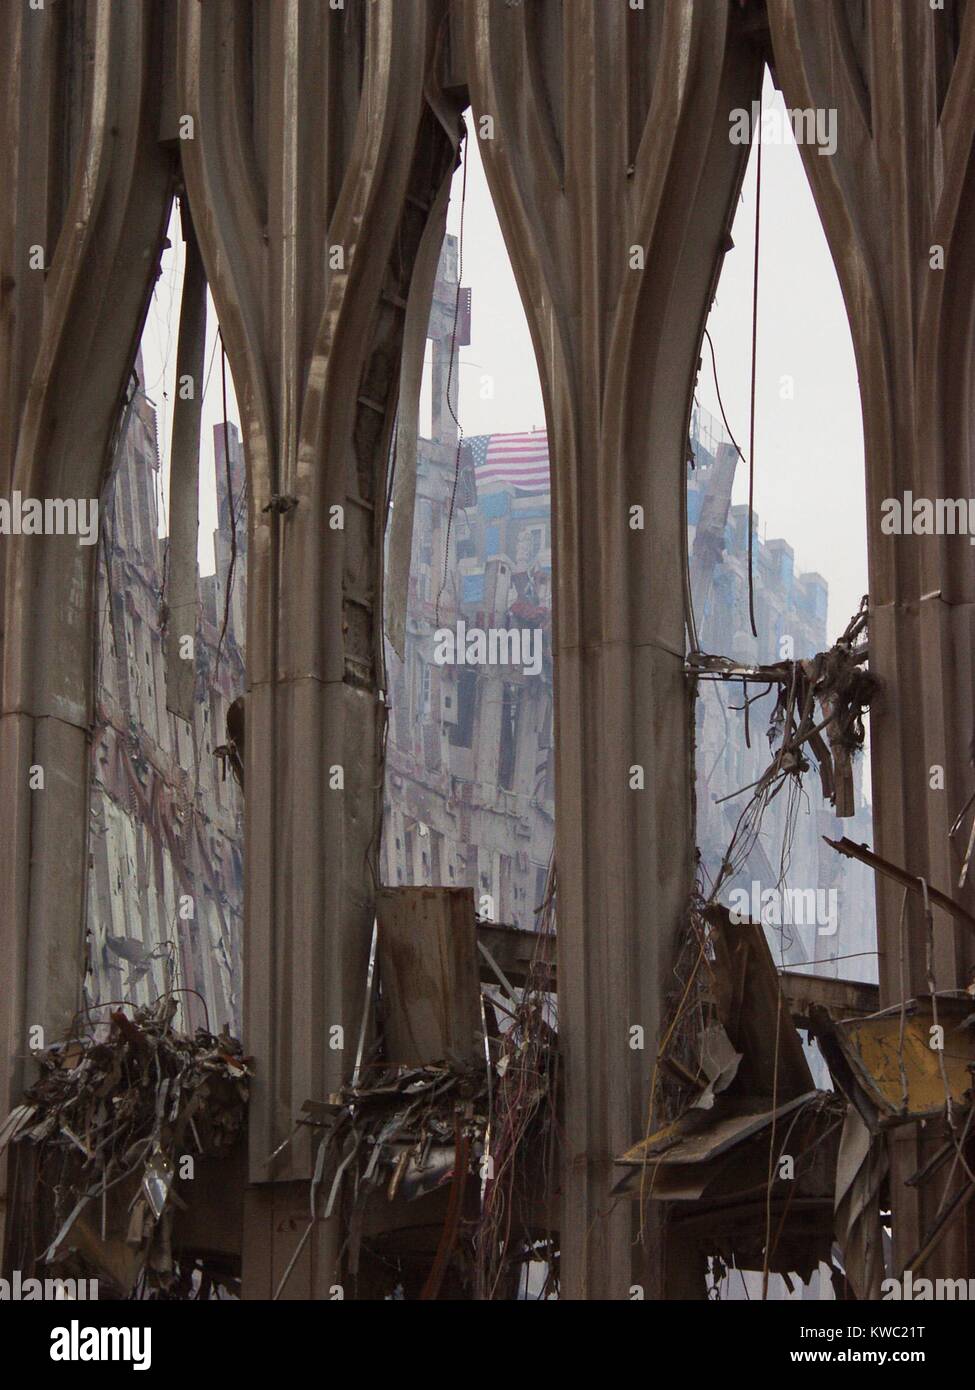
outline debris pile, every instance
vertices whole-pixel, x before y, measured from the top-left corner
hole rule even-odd
[[[834,845],[893,878],[926,897],[930,991],[878,1011],[876,987],[856,985],[856,999],[843,990],[790,1005],[783,986],[790,973],[777,971],[761,923],[733,920],[727,908],[696,894],[689,913],[689,927],[676,963],[670,1015],[651,1083],[651,1113],[645,1136],[615,1159],[623,1172],[614,1194],[640,1199],[642,1226],[646,1203],[666,1204],[666,1219],[703,1270],[704,1257],[720,1257],[710,1274],[715,1291],[723,1267],[761,1271],[764,1297],[771,1272],[807,1280],[821,1263],[830,1266],[846,1297],[879,1298],[885,1271],[885,1226],[890,1205],[889,1131],[905,1125],[927,1126],[927,1148],[906,1184],[941,1198],[921,1242],[903,1267],[918,1272],[975,1196],[971,1143],[975,1065],[975,1014],[970,1013],[975,984],[964,991],[934,990],[931,909],[963,913],[951,900],[865,849],[840,841]],[[799,1028],[816,1042],[816,1080]],[[716,1218],[701,1239],[702,1217]]]
[[[129,1016],[117,1008],[108,1022],[95,1024],[90,1035],[53,1046],[35,1055],[42,1074],[0,1130],[0,1152],[10,1143],[17,1162],[18,1181],[30,1194],[28,1227],[21,1234],[22,1244],[38,1265],[51,1264],[98,1279],[101,1287],[118,1296],[169,1290],[182,1278],[173,1250],[173,1223],[176,1212],[186,1209],[191,1184],[180,1188],[181,1179],[192,1177],[198,1160],[227,1156],[242,1134],[252,1071],[239,1042],[224,1032],[217,1037],[200,1028],[192,1038],[172,1027],[178,1003],[171,993]]]
[[[298,1258],[317,1221],[331,1216],[342,1191],[353,1215],[348,1225],[347,1267],[352,1278],[358,1280],[364,1230],[376,1200],[412,1202],[447,1192],[438,1244],[419,1297],[437,1299],[448,1264],[458,1246],[462,1220],[476,1215],[477,1175],[488,1126],[489,1100],[486,1074],[478,1069],[442,1062],[422,1066],[386,1065],[370,1076],[355,1078],[324,1102],[306,1101],[300,1123],[323,1127],[310,1192],[310,1222],[273,1296],[280,1297]],[[327,1196],[319,1211],[319,1190],[327,1170]]]
[[[281,1298],[316,1224],[345,1209],[344,1267],[357,1288],[371,1290],[369,1296],[429,1299],[514,1297],[532,1263],[547,1292],[556,1287],[557,1269],[552,1217],[557,1161],[557,1028],[551,960],[555,873],[540,914],[542,929],[512,947],[507,928],[492,927],[489,939],[505,960],[503,969],[478,932],[471,889],[383,889],[379,897],[374,957],[377,969],[370,977],[357,1061],[351,1079],[325,1098],[306,1100],[293,1130],[267,1161],[271,1165],[305,1128],[317,1132],[307,1225],[272,1295]]]
[[[336,1175],[323,1215],[331,1215],[341,1173],[347,1171],[354,1202],[371,1189],[384,1189],[387,1199],[415,1200],[454,1180],[462,1182],[472,1162],[481,1155],[488,1118],[488,1098],[485,1072],[441,1064],[424,1066],[385,1068],[372,1077],[345,1085],[325,1103],[306,1102],[304,1109],[310,1123],[324,1125],[323,1150],[337,1163]],[[466,1153],[467,1164],[457,1165],[455,1153]]]
[[[655,1073],[650,1121],[645,1137],[615,1160],[624,1172],[613,1194],[669,1204],[668,1220],[680,1231],[692,1232],[702,1211],[717,1218],[707,1237],[709,1255],[719,1254],[726,1264],[762,1271],[765,1287],[772,1272],[809,1279],[821,1261],[830,1262],[833,1242],[834,1172],[846,1107],[838,1095],[817,1088],[799,1036],[792,1022],[762,927],[751,922],[733,924],[726,909],[715,904],[693,911],[690,939],[698,949],[681,959],[686,975]]]
[[[515,1004],[509,1028],[495,1031],[499,1055],[494,1072],[489,1153],[476,1248],[478,1298],[489,1299],[505,1296],[503,1284],[506,1277],[520,1278],[522,1265],[529,1260],[545,1266],[545,1279],[539,1298],[554,1294],[558,1287],[557,1207],[559,1199],[558,1036],[552,998],[546,988],[546,973],[543,967],[545,934],[540,931],[525,990]],[[550,915],[545,927],[555,925]]]

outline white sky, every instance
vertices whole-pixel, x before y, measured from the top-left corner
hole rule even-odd
[[[795,144],[764,145],[758,337],[755,504],[763,537],[782,536],[795,548],[797,570],[817,569],[827,580],[830,592],[829,635],[835,638],[867,589],[862,428],[852,343],[836,276]],[[475,137],[468,140],[468,179],[463,248],[463,283],[472,287],[472,344],[461,350],[460,419],[467,435],[545,427],[544,411],[528,328],[487,185]],[[722,396],[735,437],[747,455],[755,173],[751,159],[733,229],[734,249],[727,255],[709,325],[715,346]],[[160,450],[168,477],[169,426],[175,379],[178,304],[184,253],[178,218],[174,217],[143,341],[147,393],[159,409]],[[209,376],[204,399],[199,562],[203,573],[213,572],[212,531],[216,521],[212,428],[221,420],[220,355],[214,348],[216,321],[211,301],[206,354]],[[700,404],[719,415],[706,347],[698,390]],[[447,230],[459,232],[461,175],[457,170]],[[779,386],[784,376],[792,377],[794,399],[782,399]],[[745,471],[740,467],[735,501],[747,500]],[[240,419],[228,370],[229,417]],[[783,106],[766,76],[765,104]],[[493,397],[484,397],[485,377],[493,378]]]
[[[167,509],[171,420],[175,387],[180,297],[185,256],[178,211],[174,211],[167,234],[172,246],[163,253],[162,272],[155,287],[142,340],[142,347],[146,394],[156,407],[159,448],[162,465],[162,493],[159,499],[161,534],[168,534],[168,514]],[[217,521],[213,427],[222,422],[221,355],[217,338],[217,318],[209,290],[205,363],[205,387],[202,416],[200,474],[200,521],[198,555],[201,575],[214,573],[213,534]],[[228,362],[226,377],[227,386],[228,418],[239,427],[239,412]]]
[[[763,537],[783,536],[795,549],[797,569],[819,571],[830,584],[829,639],[837,637],[868,588],[862,421],[853,346],[839,284],[796,145],[768,143],[763,147],[756,405],[755,502]],[[735,438],[748,456],[751,310],[755,204],[755,160],[752,154],[733,231],[735,246],[726,259],[709,325],[715,348],[722,395]],[[706,349],[698,391],[701,404],[718,415],[709,357]],[[783,101],[766,74],[764,105],[783,110]],[[794,400],[780,398],[780,380],[787,375],[794,379]],[[747,476],[740,466],[736,501],[747,502]]]
[[[460,349],[460,377],[459,418],[466,435],[545,429],[545,419],[537,368],[526,319],[485,176],[474,126],[468,111],[467,192],[464,220],[462,283],[472,288],[472,344]],[[462,169],[455,173],[447,223],[448,233],[459,235]],[[493,398],[482,398],[486,377],[493,378]]]

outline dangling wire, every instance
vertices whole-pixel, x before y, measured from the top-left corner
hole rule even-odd
[[[742,463],[747,463],[745,456],[737,442],[731,428],[724,408],[717,371],[714,346],[709,330],[705,326],[704,337],[708,344],[710,352],[714,385],[719,408],[726,432]]]
[[[758,129],[754,134],[756,149],[756,197],[753,278],[750,411],[748,519],[748,591],[750,623],[753,636],[758,636],[754,607],[753,558],[754,524],[753,502],[754,498],[755,416],[756,384],[757,336],[761,193],[762,143],[761,134],[761,101],[760,97]]]

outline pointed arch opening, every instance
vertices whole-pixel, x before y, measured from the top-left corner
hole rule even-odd
[[[175,1025],[191,1035],[198,1027],[242,1035],[243,818],[242,777],[247,541],[246,476],[233,380],[184,204],[175,200],[100,502],[88,863],[86,1005],[95,1021],[108,1017],[108,1000],[139,1008],[171,993],[176,1005]]]
[[[689,572],[698,649],[729,659],[730,674],[700,681],[695,706],[696,821],[701,891],[730,909],[733,921],[761,922],[781,982],[803,973],[877,985],[878,967],[875,890],[871,870],[834,852],[826,839],[873,843],[868,714],[861,747],[846,751],[808,739],[801,745],[801,777],[782,749],[800,722],[795,701],[810,698],[811,726],[829,714],[815,683],[826,668],[820,661],[860,613],[850,651],[865,651],[863,602],[868,590],[863,428],[854,348],[838,278],[781,93],[766,68],[761,103],[743,115],[760,122],[761,151],[754,138],[717,288],[706,325],[691,420],[687,483]],[[839,1272],[822,1263],[801,1277],[734,1267],[717,1256],[709,1258],[708,1281],[713,1298],[833,1297]],[[816,1086],[832,1090],[828,1069],[812,1036],[799,1030]]]

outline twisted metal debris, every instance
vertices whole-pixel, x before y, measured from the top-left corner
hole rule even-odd
[[[372,1060],[384,1046],[382,1024],[373,1051],[351,1080],[323,1101],[306,1101],[295,1129],[271,1158],[291,1143],[300,1126],[315,1126],[320,1134],[310,1195],[308,1224],[273,1294],[280,1298],[317,1222],[333,1216],[342,1202],[348,1209],[346,1261],[350,1277],[357,1279],[363,1250],[394,1269],[397,1257],[381,1254],[369,1244],[368,1220],[375,1203],[412,1203],[441,1194],[441,1206],[428,1204],[417,1214],[417,1225],[438,1229],[436,1245],[414,1285],[420,1299],[438,1299],[447,1275],[481,1300],[511,1296],[522,1284],[528,1262],[546,1267],[541,1297],[557,1289],[557,1242],[547,1224],[545,1197],[554,1194],[559,1136],[556,1115],[558,1041],[549,956],[555,921],[554,868],[539,916],[536,946],[523,988],[515,989],[499,970],[502,990],[482,996],[487,1044],[483,1067],[443,1059],[420,1066]],[[417,1271],[397,1268],[401,1277]]]
[[[42,1072],[0,1131],[0,1152],[11,1143],[28,1212],[21,1238],[24,1253],[38,1265],[58,1264],[97,1278],[119,1296],[170,1291],[188,1282],[173,1252],[173,1215],[190,1201],[196,1160],[224,1157],[238,1141],[244,1125],[252,1070],[239,1042],[226,1032],[215,1036],[200,1028],[191,1038],[172,1027],[179,1001],[171,992],[130,1016],[116,1008],[108,1021],[94,1024],[89,1035],[58,1043],[34,1056]]]
[[[696,680],[741,681],[746,693],[743,704],[746,742],[749,738],[749,711],[751,703],[775,687],[779,688],[767,731],[774,756],[760,779],[732,795],[753,792],[741,814],[707,901],[716,902],[722,889],[745,863],[759,835],[765,808],[787,786],[792,801],[787,819],[789,840],[796,810],[794,797],[811,765],[807,755],[811,752],[818,767],[824,799],[834,806],[838,817],[854,815],[853,757],[863,748],[865,737],[864,716],[880,689],[879,679],[867,669],[869,643],[863,639],[868,624],[868,600],[865,595],[858,610],[832,648],[806,660],[788,660],[766,665],[744,665],[729,658],[698,652],[690,654],[685,671]],[[758,696],[747,696],[748,683],[765,685]],[[783,846],[783,860],[789,856],[787,845]],[[817,702],[823,718],[816,720]]]
[[[306,1102],[306,1123],[323,1125],[312,1195],[312,1225],[316,1219],[316,1191],[327,1164],[332,1175],[322,1215],[326,1219],[333,1214],[344,1177],[349,1203],[360,1212],[371,1195],[384,1194],[387,1200],[415,1201],[449,1185],[450,1190],[442,1236],[421,1297],[436,1298],[447,1264],[457,1247],[468,1185],[482,1158],[489,1114],[489,1089],[485,1072],[440,1062],[418,1067],[388,1066],[344,1086],[324,1103]],[[358,1273],[361,1228],[355,1228],[348,1253],[350,1273]],[[275,1296],[280,1295],[290,1270],[290,1265]]]
[[[400,1195],[406,1200],[414,1200],[449,1182],[454,1170],[453,1149],[459,1135],[473,1154],[481,1148],[488,1115],[486,1078],[481,1072],[442,1065],[385,1068],[373,1077],[342,1087],[324,1107],[309,1102],[305,1109],[320,1114],[331,1109],[323,1140],[348,1171],[354,1200],[366,1189],[384,1189],[389,1201]],[[323,1215],[330,1216],[338,1187],[335,1181]]]
[[[541,1262],[547,1269],[540,1297],[555,1295],[559,1289],[557,1236],[538,1225],[538,1213],[556,1192],[559,1160],[558,1088],[559,1054],[557,1019],[547,976],[545,942],[555,932],[557,881],[553,862],[544,904],[539,913],[535,953],[525,988],[515,1002],[509,1026],[500,1033],[493,1098],[488,1167],[476,1244],[477,1292],[479,1299],[501,1297],[504,1273],[529,1261]]]

